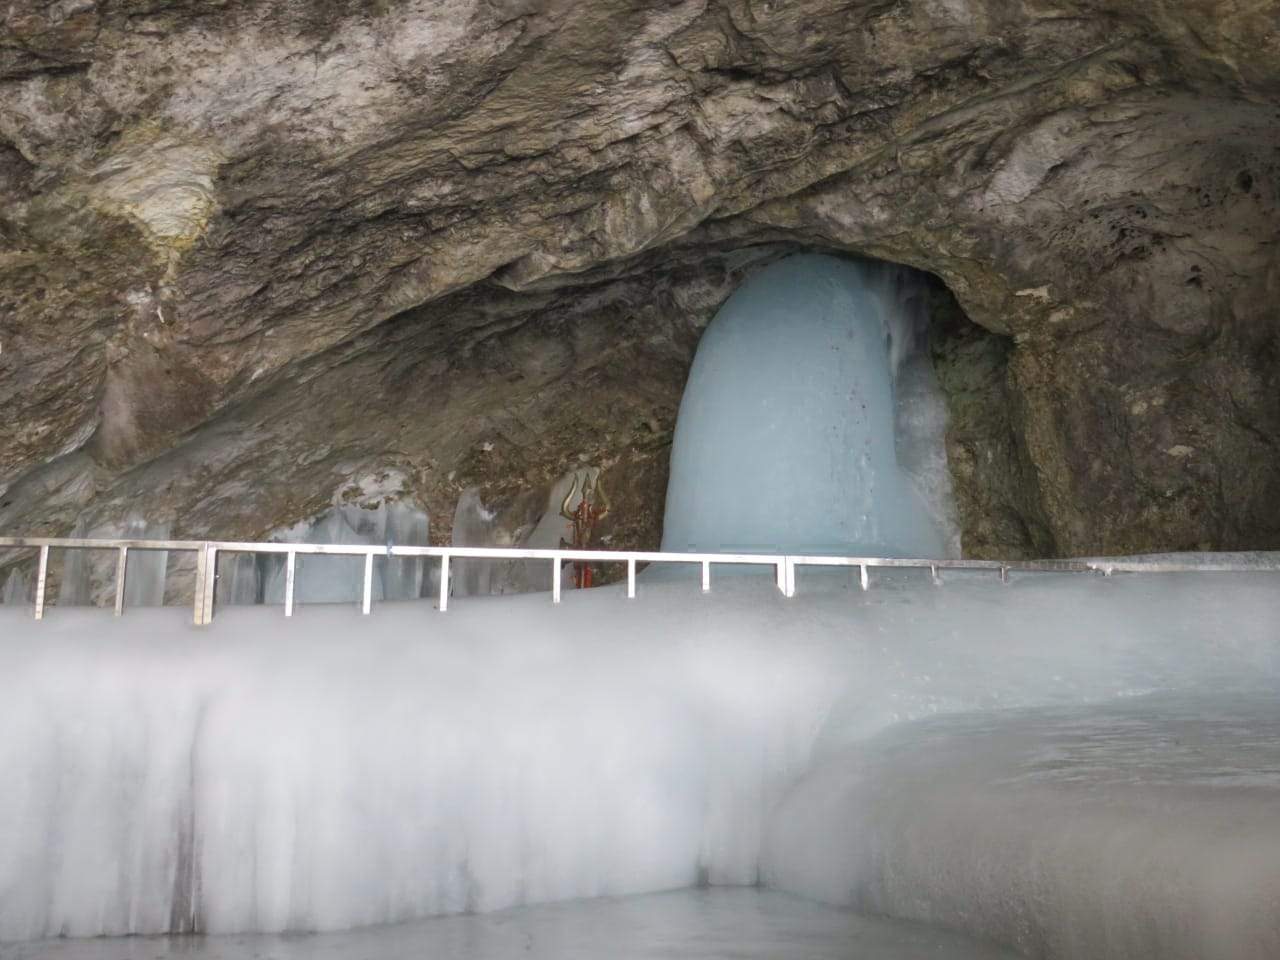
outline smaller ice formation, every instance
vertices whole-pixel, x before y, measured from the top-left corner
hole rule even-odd
[[[497,511],[485,507],[477,487],[464,490],[457,503],[453,519],[451,546],[506,547],[527,545],[527,539],[534,529],[531,522],[507,524]],[[521,561],[496,561],[457,559],[451,569],[451,592],[458,596],[518,593],[542,588],[536,568]],[[544,578],[549,589],[550,575]]]
[[[500,515],[483,504],[477,488],[469,488],[460,496],[454,516],[452,546],[527,547],[533,549],[557,549],[568,535],[568,524],[560,514],[560,507],[576,483],[577,492],[567,501],[570,511],[581,501],[583,487],[599,478],[600,469],[596,467],[587,467],[567,473],[554,483],[539,510]],[[546,561],[495,561],[458,558],[451,569],[452,593],[459,596],[523,593],[551,590],[551,568]]]
[[[915,345],[895,368],[895,446],[898,464],[919,496],[943,541],[943,556],[959,558],[961,554],[960,530],[955,513],[945,442],[947,415],[946,403],[922,340],[912,340]],[[910,328],[925,334],[928,320],[922,300],[918,296],[906,303],[915,316]]]
[[[371,503],[357,501],[337,504],[318,517],[273,534],[271,540],[296,543],[428,545],[429,518],[426,512],[411,501],[380,498]],[[295,574],[295,601],[299,603],[358,603],[362,597],[364,561],[361,557],[298,555]],[[230,602],[247,602],[284,603],[286,560],[278,555],[245,555],[231,558],[229,585]],[[431,565],[422,558],[376,557],[373,567],[373,600],[413,600],[433,593]]]
[[[290,543],[429,546],[429,515],[405,490],[405,478],[394,470],[376,475],[356,479],[335,493],[332,506],[320,515],[268,534],[269,541]],[[283,603],[287,561],[283,555],[219,553],[217,603],[239,605]],[[299,555],[296,562],[294,598],[297,603],[359,603],[363,594],[363,557]],[[372,591],[374,600],[407,600],[432,595],[438,576],[424,558],[377,556],[374,562]]]
[[[725,303],[702,337],[682,400],[672,454],[662,549],[680,551],[942,556],[956,548],[942,435],[946,419],[931,368],[918,347],[925,322],[922,284],[916,273],[890,265],[852,262],[827,256],[801,255],[777,262],[752,278]]]
[[[8,574],[4,582],[3,588],[0,592],[0,603],[11,605],[20,605],[26,603],[30,595],[30,577],[26,570],[15,567]]]
[[[160,606],[164,604],[168,558],[168,551],[130,551],[127,560],[125,602],[127,607],[148,606]],[[150,522],[139,514],[131,514],[125,521],[121,534],[122,539],[157,540],[168,540],[171,534],[170,522]]]
[[[62,561],[63,566],[58,595],[58,605],[85,605],[105,603],[114,592],[117,559],[114,551],[67,550],[63,552]],[[165,551],[130,551],[127,561],[125,602],[127,607],[164,605],[169,553]],[[171,539],[171,523],[166,520],[148,519],[138,512],[130,512],[121,522],[96,525],[91,530],[83,521],[77,524],[70,536],[78,538],[107,539],[158,540]]]

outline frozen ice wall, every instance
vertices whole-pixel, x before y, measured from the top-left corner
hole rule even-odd
[[[970,814],[981,818],[997,782],[965,774],[967,756],[1018,790],[1028,773],[1016,755],[1008,768],[961,736],[934,773],[920,765],[882,812],[931,811],[939,837],[956,823],[954,846],[913,846],[909,818],[896,834],[845,789],[849,758],[893,724],[1000,707],[1069,709],[1156,690],[1208,686],[1230,707],[1238,683],[1275,682],[1280,673],[1280,596],[1274,575],[1016,578],[1010,586],[957,574],[937,589],[924,578],[876,579],[869,594],[810,570],[792,601],[752,578],[714,578],[710,595],[690,581],[643,585],[632,602],[617,586],[568,593],[558,607],[542,595],[467,599],[441,615],[423,604],[380,604],[368,618],[351,608],[306,609],[286,621],[275,608],[223,608],[203,631],[177,609],[135,610],[118,619],[97,611],[53,608],[39,625],[19,606],[0,612],[0,940],[202,928],[210,931],[331,929],[521,903],[767,879],[845,902],[902,863],[945,884],[895,888],[894,911],[929,910],[934,890],[963,913],[966,876],[1015,875],[1029,847],[1000,843],[1002,815],[982,820],[993,841],[966,849]],[[1066,892],[1024,916],[1017,900],[991,887],[992,922],[1045,930],[1104,882],[1119,891],[1100,925],[1142,944],[1153,911],[1182,909],[1177,890],[1137,902],[1086,859],[1068,863]],[[1253,714],[1232,719],[1241,748],[1205,782],[1169,786],[1176,808],[1208,810],[1190,795],[1216,789],[1261,816],[1274,800],[1274,753],[1249,753],[1276,728]],[[1127,820],[1120,809],[1113,830],[1149,829],[1172,863],[1232,834],[1238,819]],[[1183,733],[1129,750],[1104,722],[1085,741],[1139,761]],[[1188,921],[1203,927],[1236,915],[1211,884]],[[766,841],[797,820],[814,828],[782,845],[798,853],[794,874]],[[1256,850],[1280,853],[1280,818],[1249,837]],[[905,837],[859,860],[855,837]],[[861,887],[838,883],[839,850],[850,851]],[[1085,837],[1092,821],[1064,818],[1051,837]],[[1039,769],[1064,769],[1049,741]],[[1115,956],[1160,956],[1137,948]]]
[[[928,366],[917,363],[922,311],[915,276],[905,269],[804,254],[775,263],[748,281],[727,301],[703,334],[682,400],[672,452],[663,539],[663,550],[942,556],[954,548],[942,437],[945,421]],[[904,374],[901,407],[895,394],[895,373]]]

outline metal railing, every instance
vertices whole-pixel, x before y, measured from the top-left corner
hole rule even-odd
[[[542,560],[552,563],[552,602],[560,603],[563,564],[568,561],[626,564],[628,599],[635,599],[637,563],[699,565],[703,592],[710,591],[712,564],[745,565],[774,568],[776,588],[788,598],[795,596],[797,567],[858,567],[861,588],[870,589],[870,568],[928,569],[935,584],[940,583],[942,570],[991,571],[1007,584],[1010,572],[1070,573],[1165,572],[1280,570],[1280,560],[1268,564],[1210,563],[1191,561],[1126,559],[1009,561],[752,554],[718,554],[627,551],[321,544],[266,542],[0,537],[0,548],[34,548],[38,550],[34,611],[36,620],[44,617],[50,550],[109,550],[117,552],[115,580],[115,615],[124,611],[128,556],[130,551],[194,552],[196,557],[193,605],[194,624],[212,623],[219,553],[285,554],[284,616],[294,615],[296,558],[299,554],[364,557],[361,611],[370,614],[373,594],[373,562],[376,557],[399,558],[427,557],[440,559],[439,611],[448,610],[451,559]]]

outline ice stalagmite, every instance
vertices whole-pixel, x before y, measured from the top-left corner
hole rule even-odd
[[[901,359],[908,332],[893,268],[846,261],[827,256],[808,255],[789,258],[767,268],[739,289],[711,322],[698,349],[680,409],[673,447],[662,548],[671,551],[774,552],[942,556],[947,536],[899,463],[895,447],[893,362]]]

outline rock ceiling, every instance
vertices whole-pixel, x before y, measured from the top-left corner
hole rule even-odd
[[[392,471],[445,522],[461,488],[478,483],[496,498],[544,483],[570,464],[659,460],[699,330],[748,269],[795,248],[816,248],[890,259],[934,273],[964,311],[935,347],[953,418],[949,448],[969,553],[1065,553],[1273,546],[1280,542],[1280,258],[1280,5],[1244,0],[683,0],[366,0],[14,1],[0,26],[0,531],[67,533],[79,517],[102,523],[136,506],[173,518],[177,534],[255,535],[315,512],[344,484]]]

